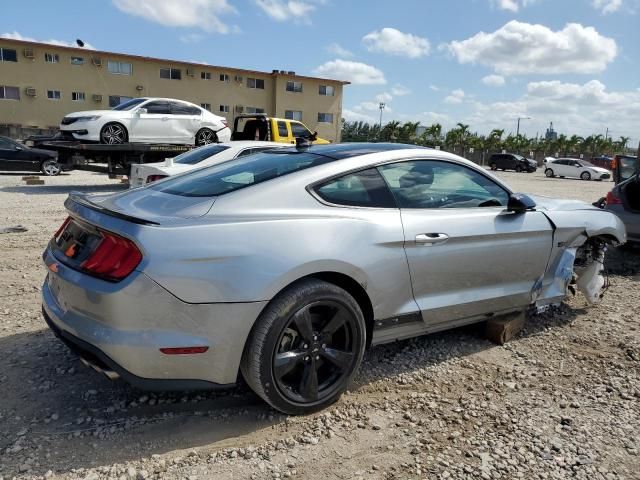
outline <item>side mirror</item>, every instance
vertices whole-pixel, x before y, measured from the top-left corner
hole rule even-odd
[[[534,210],[536,206],[535,201],[527,195],[519,193],[514,193],[509,196],[507,211],[515,213],[523,213],[529,210]]]
[[[138,108],[136,112],[138,115],[143,114],[149,113],[148,112],[148,110],[146,108],[142,107],[140,108]]]
[[[25,149],[22,146],[16,145],[15,148],[16,151],[21,151]]]
[[[312,141],[318,140],[317,139],[317,137],[318,133],[319,132],[315,131],[309,136],[309,140]]]

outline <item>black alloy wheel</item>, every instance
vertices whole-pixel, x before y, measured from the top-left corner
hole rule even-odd
[[[121,144],[126,143],[128,139],[128,135],[126,130],[124,126],[120,124],[116,123],[108,123],[101,129],[100,136],[100,142],[104,144]]]
[[[217,134],[212,130],[207,128],[203,128],[197,132],[195,139],[196,146],[201,146],[219,142],[218,141]]]

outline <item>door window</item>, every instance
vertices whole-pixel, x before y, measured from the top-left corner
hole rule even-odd
[[[277,122],[278,128],[278,133],[279,137],[282,137],[287,138],[289,135],[287,125],[287,123],[283,121],[279,121]]]
[[[175,115],[200,115],[201,113],[200,109],[195,106],[189,105],[185,103],[177,102],[170,102],[171,113]]]
[[[319,197],[328,202],[333,204],[349,206],[389,208],[396,208],[395,202],[384,180],[375,168],[370,169],[346,175],[323,184],[315,188],[315,191]]]
[[[487,177],[465,166],[441,161],[418,160],[385,165],[378,168],[389,186],[400,208],[462,208],[507,206],[509,195],[507,191]]]
[[[14,144],[8,140],[1,138],[0,139],[0,149],[7,150],[15,149],[14,148]]]
[[[293,122],[290,123],[290,124],[293,137],[300,138],[306,138],[310,137],[311,133],[305,126],[299,123]]]
[[[168,102],[152,101],[142,106],[147,109],[147,113],[152,114],[170,114],[170,107]]]

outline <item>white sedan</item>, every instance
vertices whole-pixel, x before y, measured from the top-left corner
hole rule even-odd
[[[607,180],[611,178],[611,171],[594,165],[586,161],[579,159],[563,158],[545,160],[545,175],[550,178],[555,176],[562,177],[579,178],[583,180]]]
[[[166,98],[153,98],[143,97],[130,100],[119,105],[110,110],[85,111],[70,113],[62,119],[60,127],[61,131],[77,140],[107,144],[138,143],[162,143],[196,145],[204,145],[212,143],[229,141],[232,135],[225,119],[189,102]]]
[[[170,176],[180,174],[198,168],[220,163],[240,157],[276,148],[292,147],[288,144],[263,141],[235,141],[226,143],[207,145],[186,152],[174,158],[168,159],[164,162],[132,165],[129,180],[130,188],[138,187]]]

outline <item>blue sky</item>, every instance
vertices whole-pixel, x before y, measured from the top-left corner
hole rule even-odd
[[[458,122],[469,123],[473,132],[486,133],[495,127],[515,132],[517,117],[532,117],[521,122],[521,132],[531,135],[542,134],[551,120],[560,133],[585,135],[610,131],[614,139],[624,134],[637,144],[640,134],[640,0],[401,0],[396,2],[366,0],[116,0],[92,1],[61,0],[40,3],[36,9],[28,2],[5,2],[0,23],[0,34],[46,41],[53,40],[70,42],[79,37],[97,49],[270,71],[275,68],[353,81],[345,89],[343,106],[345,118],[379,121],[378,101],[386,102],[383,120],[419,121],[426,125],[439,121],[446,129]]]

